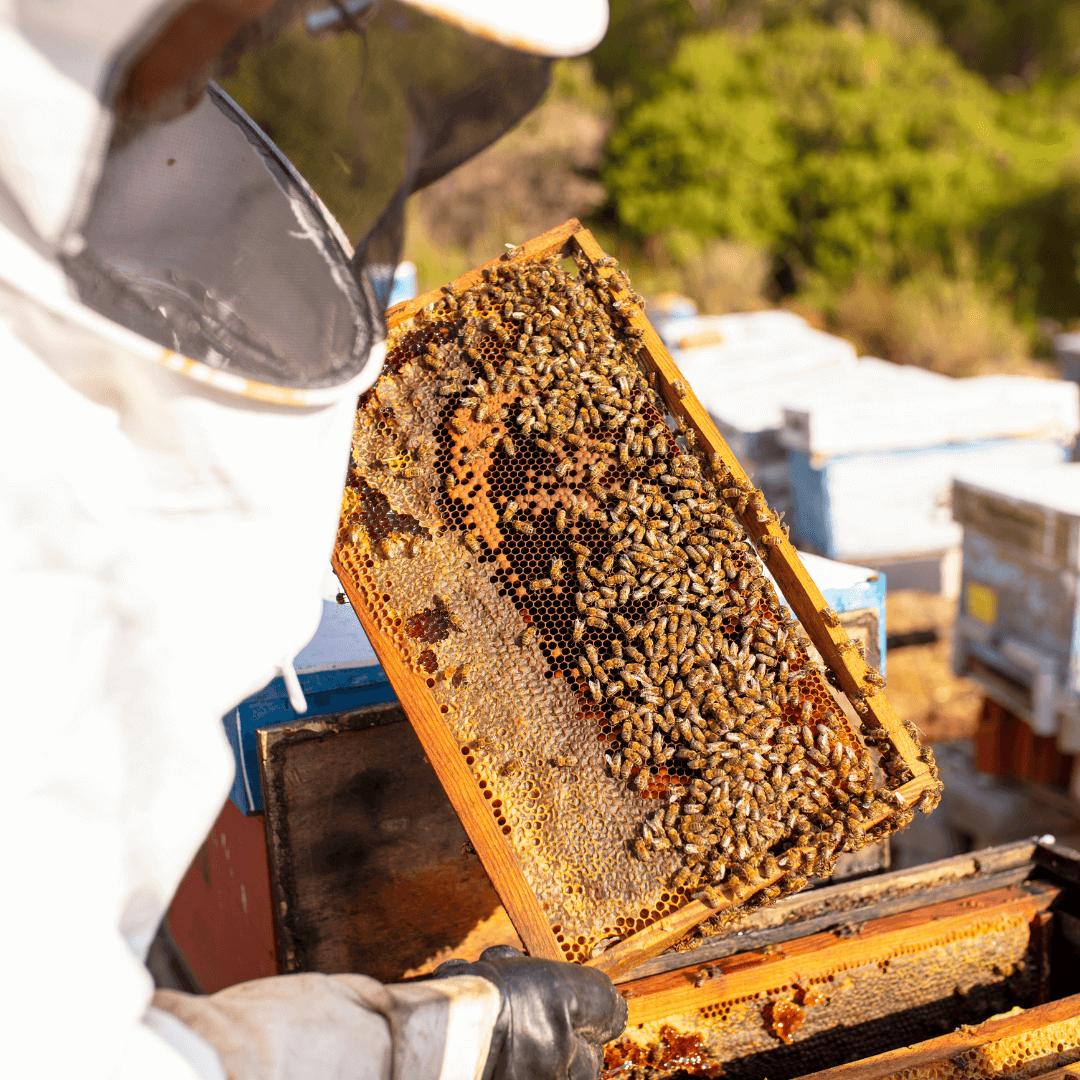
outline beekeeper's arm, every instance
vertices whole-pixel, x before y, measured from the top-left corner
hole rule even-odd
[[[262,979],[204,997],[160,990],[155,996],[149,1023],[191,1061],[197,1060],[197,1039],[214,1048],[229,1080],[296,1077],[317,1080],[593,1080],[602,1068],[603,1044],[623,1031],[627,1006],[604,975],[592,969],[525,957],[508,946],[488,949],[477,963],[448,962],[430,979],[387,987],[361,975],[296,975]]]

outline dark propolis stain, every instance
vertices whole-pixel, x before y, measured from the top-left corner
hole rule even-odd
[[[451,625],[445,603],[436,598],[433,606],[417,613],[407,619],[405,623],[406,633],[413,638],[432,644],[442,641],[449,635]],[[426,650],[421,656],[421,662],[425,664],[434,662],[435,667],[426,667],[429,672],[436,670],[437,663],[431,650]],[[430,655],[433,661],[424,661],[425,655]]]
[[[346,484],[358,493],[359,507],[347,516],[347,524],[362,527],[375,545],[392,534],[416,536],[425,539],[431,539],[430,532],[410,515],[397,513],[392,509],[386,496],[370,486],[354,470],[350,470]]]

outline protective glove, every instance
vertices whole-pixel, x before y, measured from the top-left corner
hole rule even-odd
[[[603,1044],[621,1034],[627,1022],[627,1005],[606,975],[595,969],[574,964],[527,957],[511,946],[502,945],[486,949],[475,964],[455,958],[438,966],[431,978],[447,978],[462,975],[479,975],[499,987],[503,1003],[495,1028],[482,1080],[597,1080],[603,1064]]]

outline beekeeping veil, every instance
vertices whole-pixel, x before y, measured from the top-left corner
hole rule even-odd
[[[566,5],[568,12],[476,0],[427,5],[439,18],[396,2],[272,0],[205,0],[189,5],[148,0],[64,0],[47,4],[15,2],[6,38],[20,83],[8,89],[26,103],[4,127],[14,143],[26,136],[52,156],[47,180],[20,169],[19,154],[0,143],[0,214],[34,242],[57,253],[81,303],[168,350],[167,362],[216,385],[262,399],[312,405],[378,365],[367,360],[382,333],[382,313],[401,246],[405,198],[495,140],[536,103],[547,85],[551,56],[583,50],[603,34],[604,4]],[[225,80],[239,101],[210,80]]]

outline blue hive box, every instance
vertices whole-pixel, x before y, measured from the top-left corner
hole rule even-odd
[[[830,560],[807,552],[799,551],[799,556],[805,568],[821,592],[826,603],[837,612],[841,623],[852,638],[861,641],[866,651],[866,661],[886,675],[886,646],[887,638],[886,615],[886,575],[872,568]]]
[[[350,605],[324,599],[322,617],[315,636],[293,661],[308,707],[305,718],[349,711],[363,706],[395,701],[395,695]],[[256,733],[258,729],[294,722],[300,715],[291,706],[283,678],[279,675],[265,687],[245,700],[223,718],[225,729],[236,760],[236,775],[230,797],[237,807],[247,814],[262,810],[263,804],[256,747]]]
[[[949,512],[952,478],[959,474],[992,476],[1004,470],[1044,468],[1064,461],[1080,426],[1080,401],[1075,383],[1047,379],[1000,375],[957,379],[867,358],[846,372],[841,388],[825,381],[819,389],[804,388],[803,401],[785,406],[780,440],[789,450],[794,507],[793,531],[802,543],[829,558],[878,567],[918,559],[944,559],[960,549],[962,529]]]

